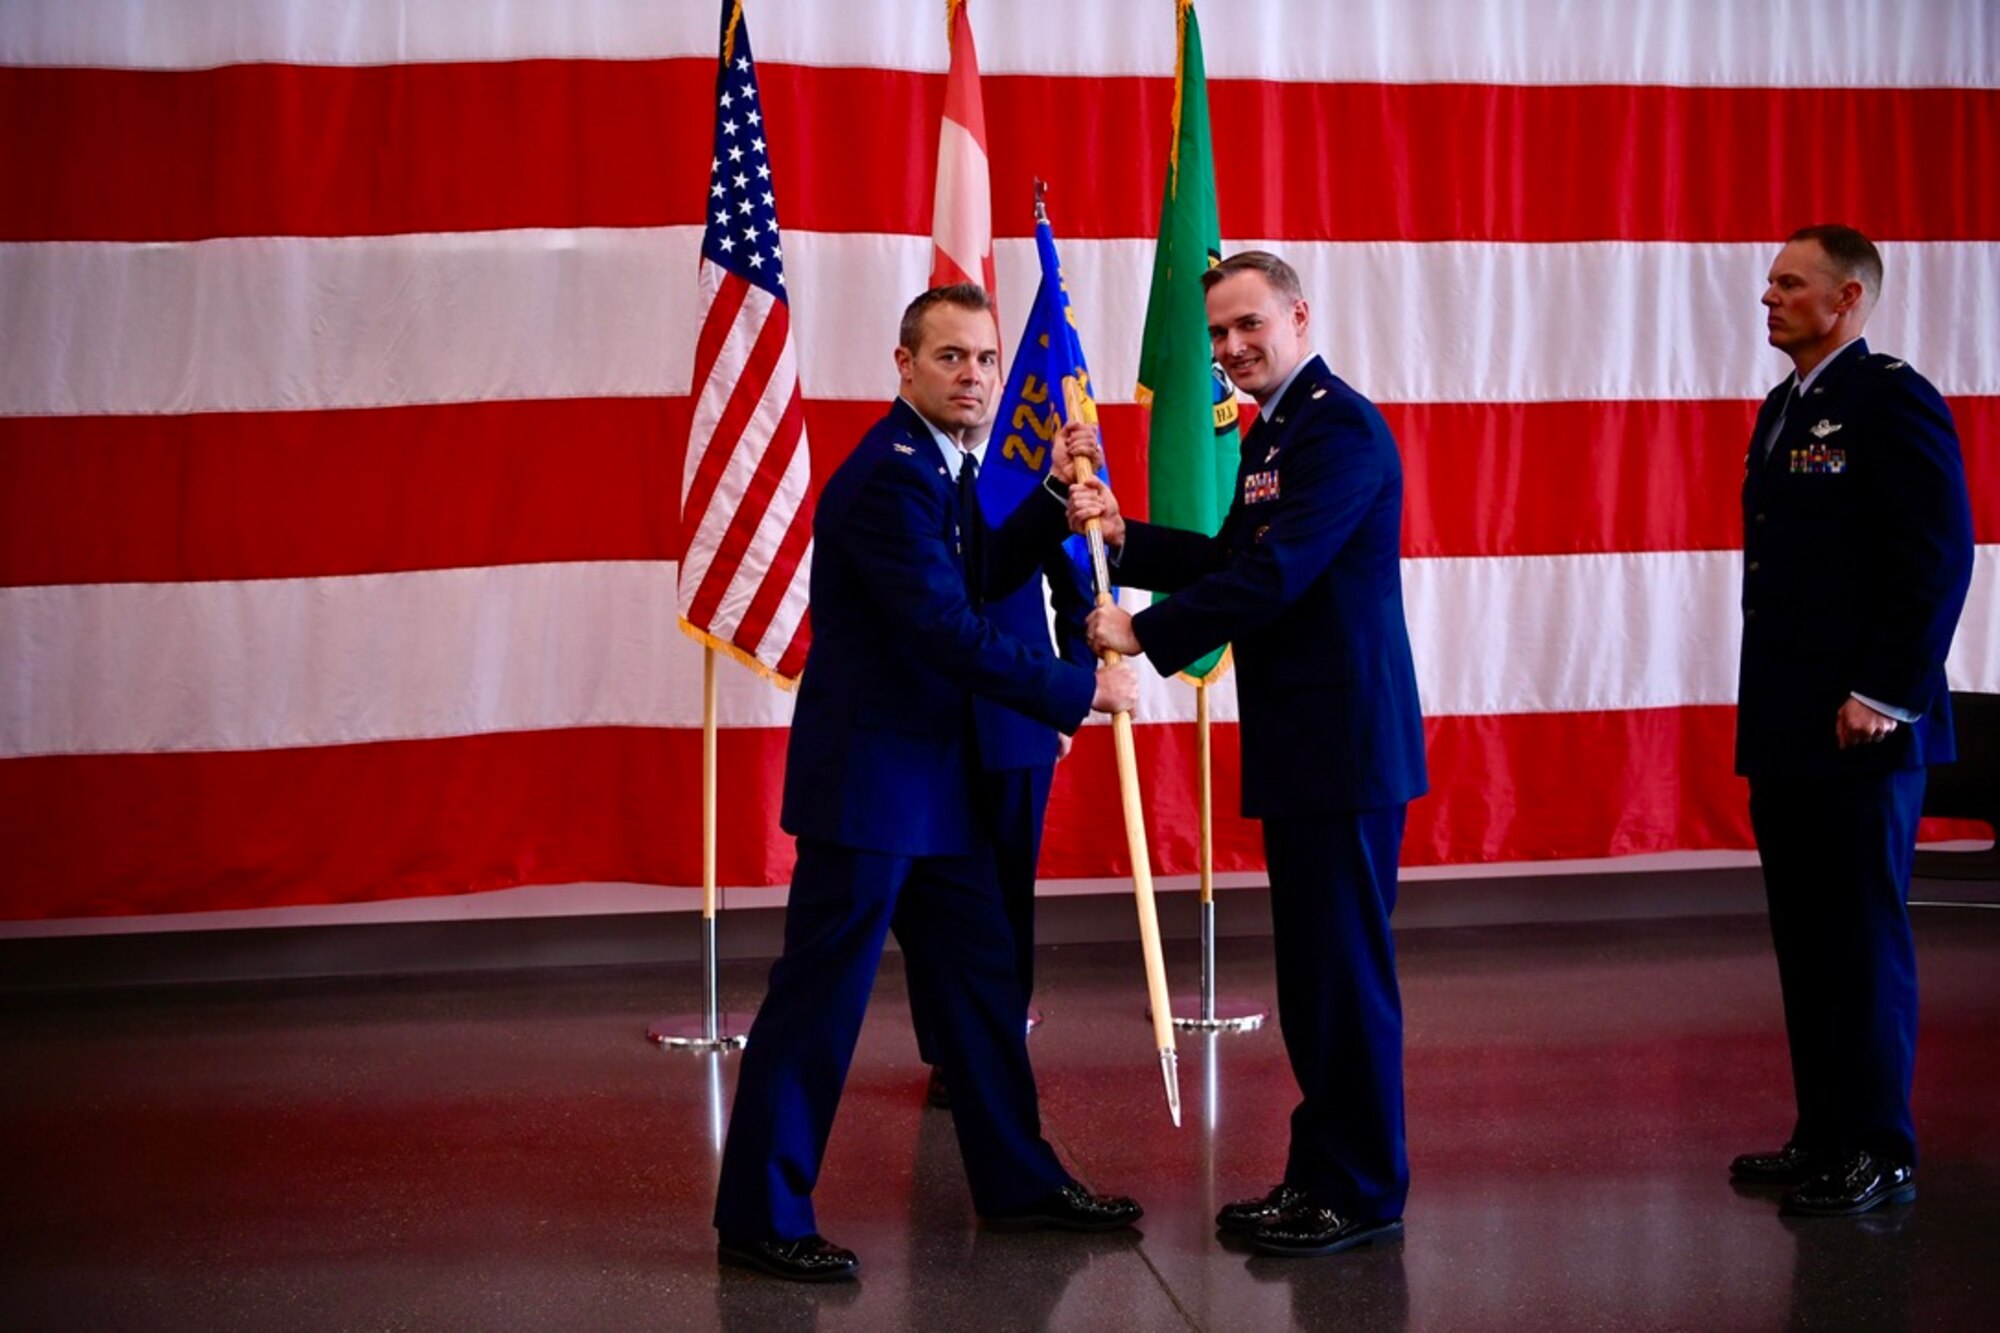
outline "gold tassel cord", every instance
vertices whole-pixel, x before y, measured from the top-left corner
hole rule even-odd
[[[733,57],[734,38],[742,19],[742,0],[735,0],[724,34],[722,49],[722,64],[727,65]]]

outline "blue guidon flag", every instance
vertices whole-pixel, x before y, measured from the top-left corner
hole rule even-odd
[[[1051,467],[1053,437],[1070,418],[1072,402],[1084,420],[1095,426],[1098,416],[1087,364],[1080,346],[1050,224],[1038,201],[1036,239],[1041,275],[1036,296],[1016,351],[991,434],[998,447],[990,447],[979,480],[981,507],[990,522],[1000,523]],[[1091,560],[1083,537],[1071,537],[1067,548],[1087,593],[1094,587]],[[1101,447],[1098,477],[1109,480]]]

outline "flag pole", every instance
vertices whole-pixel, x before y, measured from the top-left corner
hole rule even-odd
[[[1148,846],[1139,794],[1134,735],[1130,711],[1118,711],[1112,718],[1115,754],[1149,997],[1149,1006],[1171,1120],[1177,1128],[1181,1123],[1177,1054],[1152,879]],[[1091,518],[1086,525],[1096,584],[1095,603],[1099,606],[1112,605],[1106,551],[1099,521]],[[1073,377],[1063,382],[1070,421],[1087,420],[1081,387]],[[1092,475],[1088,461],[1079,459],[1074,465],[1076,483],[1084,482]],[[1098,655],[1103,666],[1119,666],[1122,655],[1107,649]]]
[[[703,645],[702,841],[702,923],[704,1006],[699,1016],[675,1016],[653,1023],[646,1032],[649,1039],[662,1046],[709,1051],[725,1051],[744,1046],[747,1037],[732,1031],[719,1006],[717,927],[718,894],[716,864],[717,828],[717,707],[716,652],[712,645]]]
[[[1177,0],[1170,147],[1138,370],[1139,400],[1149,408],[1150,515],[1156,522],[1213,536],[1227,512],[1237,469],[1237,453],[1226,444],[1236,436],[1235,392],[1215,365],[1207,331],[1201,275],[1222,259],[1205,66],[1194,0]],[[1268,1011],[1260,1004],[1216,998],[1212,772],[1208,681],[1220,668],[1206,659],[1180,673],[1196,685],[1199,776],[1201,967],[1199,994],[1175,1000],[1171,1019],[1178,1028],[1202,1031],[1243,1031],[1259,1026]]]
[[[1173,1003],[1173,1025],[1179,1029],[1206,1032],[1242,1032],[1257,1029],[1268,1015],[1268,1008],[1254,1001],[1237,998],[1216,998],[1216,912],[1214,898],[1212,736],[1208,680],[1196,681],[1199,844],[1201,976],[1199,995],[1191,1000],[1184,996]]]
[[[1200,978],[1201,988],[1201,1018],[1207,1023],[1215,1020],[1215,944],[1214,929],[1211,735],[1208,684],[1204,679],[1196,685],[1197,711],[1199,830],[1198,862],[1201,913],[1202,961]]]

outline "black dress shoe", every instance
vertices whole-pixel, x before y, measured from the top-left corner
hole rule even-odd
[[[1255,1246],[1260,1253],[1286,1257],[1309,1257],[1332,1254],[1366,1245],[1390,1242],[1403,1236],[1404,1224],[1400,1218],[1377,1221],[1367,1221],[1343,1218],[1332,1209],[1300,1202],[1254,1232]]]
[[[718,1255],[721,1263],[750,1269],[790,1281],[815,1283],[851,1280],[858,1274],[859,1260],[852,1251],[835,1246],[816,1233],[791,1241],[751,1240],[724,1235],[719,1240]]]
[[[1750,1153],[1737,1156],[1730,1164],[1730,1179],[1746,1184],[1798,1186],[1815,1174],[1812,1155],[1790,1143],[1775,1152]]]
[[[1049,1229],[1079,1232],[1104,1232],[1129,1227],[1144,1214],[1140,1205],[1128,1197],[1093,1194],[1073,1181],[1026,1208],[1015,1212],[983,1218],[986,1228],[996,1231],[1019,1231]]]
[[[941,1067],[934,1065],[930,1067],[925,1097],[926,1107],[948,1111],[951,1106],[951,1098],[949,1088],[944,1079]]]
[[[1215,1223],[1218,1230],[1236,1234],[1250,1234],[1274,1220],[1287,1210],[1306,1202],[1305,1191],[1289,1185],[1280,1183],[1263,1196],[1235,1201],[1224,1206],[1216,1216]]]
[[[1913,1166],[1883,1161],[1864,1151],[1850,1155],[1834,1168],[1820,1172],[1781,1200],[1781,1213],[1802,1216],[1850,1216],[1862,1214],[1884,1204],[1909,1204],[1917,1197]]]

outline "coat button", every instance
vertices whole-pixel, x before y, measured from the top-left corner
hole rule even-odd
[[[1764,513],[1760,512],[1754,516],[1754,523],[1760,526],[1766,523],[1766,517]]]
[[[1753,560],[1748,564],[1747,568],[1749,573],[1757,573],[1760,568],[1760,562]]]
[[[1757,609],[1753,607],[1746,610],[1745,615],[1746,620],[1755,620],[1758,615]]]

